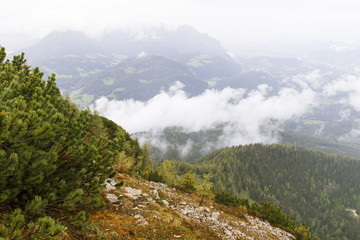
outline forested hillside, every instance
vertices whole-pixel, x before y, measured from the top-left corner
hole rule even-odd
[[[269,145],[255,144],[245,146],[239,146],[221,149],[203,157],[194,165],[184,162],[176,162],[174,166],[180,175],[191,171],[197,175],[201,175],[209,172],[213,172],[213,182],[216,188],[226,190],[243,197],[247,197],[256,201],[269,201],[278,206],[282,206],[284,211],[290,215],[298,223],[305,221],[312,231],[321,239],[360,239],[359,223],[355,219],[352,213],[345,209],[360,209],[360,160],[347,158],[288,145]]]
[[[172,160],[183,160],[188,162],[192,162],[204,155],[214,150],[224,147],[224,126],[220,125],[215,128],[211,129],[196,131],[188,131],[182,127],[168,127],[158,132],[141,132],[133,134],[132,136],[137,137],[142,141],[146,142],[150,145],[152,159],[155,161],[159,161],[167,159]],[[290,130],[284,130],[274,133],[278,136],[279,143],[299,146],[328,153],[358,158],[360,157],[360,144],[356,142],[350,142],[352,143],[338,141],[333,139],[294,132]]]

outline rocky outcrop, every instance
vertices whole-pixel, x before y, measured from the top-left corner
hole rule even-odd
[[[198,206],[190,196],[178,191],[174,188],[169,187],[165,184],[161,183],[147,182],[142,182],[142,190],[137,188],[127,187],[120,189],[119,192],[108,193],[106,196],[111,203],[115,205],[121,205],[122,197],[125,197],[129,200],[133,201],[131,208],[126,210],[135,218],[137,226],[144,226],[148,225],[148,221],[143,215],[146,210],[150,208],[151,204],[157,204],[181,218],[193,221],[204,226],[215,233],[221,239],[245,239],[252,240],[259,239],[264,240],[269,239],[292,240],[296,238],[293,235],[281,229],[272,226],[267,222],[244,213],[241,219],[230,214],[222,212],[217,206]],[[154,214],[153,219],[158,219]],[[173,236],[176,238],[181,236]]]
[[[143,191],[139,189],[135,189],[130,187],[126,187],[125,189],[126,193],[123,194],[131,198],[136,200],[137,199],[141,196],[142,192]]]
[[[269,234],[274,236],[278,239],[295,239],[295,237],[289,233],[277,228],[272,227],[269,223],[253,217],[248,215],[245,215],[247,221],[240,221],[242,220],[234,221],[229,219],[225,217],[218,211],[212,207],[197,207],[197,204],[182,202],[178,204],[168,206],[184,218],[188,218],[196,221],[200,223],[205,224],[211,229],[217,232],[222,232],[225,239],[254,239],[254,232],[256,233],[255,235],[261,237],[261,239],[270,239],[268,236]],[[251,232],[251,235],[247,235],[247,232]]]

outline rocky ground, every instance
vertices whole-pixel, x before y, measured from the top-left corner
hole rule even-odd
[[[243,239],[252,240],[259,239],[263,240],[270,239],[296,239],[293,235],[278,228],[273,227],[267,222],[255,217],[248,215],[245,207],[230,208],[217,204],[210,200],[204,201],[203,206],[199,206],[200,199],[194,194],[187,193],[162,183],[149,182],[136,180],[128,176],[119,175],[117,180],[113,179],[111,183],[107,185],[107,190],[105,195],[115,213],[125,215],[129,222],[133,233],[133,239]],[[126,183],[123,187],[117,189],[113,186],[121,179]],[[124,234],[123,239],[131,238],[130,234]],[[123,238],[119,234],[119,239]],[[111,221],[110,218],[105,221]]]

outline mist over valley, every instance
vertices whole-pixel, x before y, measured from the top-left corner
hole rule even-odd
[[[229,55],[228,51],[222,47],[219,41],[188,26],[175,29],[157,28],[147,28],[137,34],[119,30],[105,34],[99,39],[88,37],[84,33],[71,31],[50,33],[36,44],[25,49],[31,64],[39,66],[48,74],[57,73],[57,83],[65,94],[69,94],[72,100],[84,109],[88,106],[119,124],[140,139],[164,150],[168,146],[179,150],[179,156],[184,156],[194,143],[190,138],[181,143],[169,142],[162,136],[165,129],[178,128],[185,134],[218,129],[216,139],[202,140],[200,152],[205,153],[222,147],[260,142],[265,143],[277,143],[288,142],[301,145],[291,138],[283,138],[285,132],[293,134],[300,133],[310,136],[323,137],[343,146],[351,143],[356,145],[359,138],[360,125],[357,119],[360,107],[357,100],[360,89],[357,69],[353,61],[348,60],[356,53],[357,48],[336,47],[332,44],[322,48],[302,53],[302,57],[296,57],[293,53],[283,57]],[[358,156],[357,153],[326,147],[326,142],[312,147],[336,153]],[[325,55],[332,56],[324,59]]]
[[[208,226],[168,215],[169,207],[181,204],[178,210],[188,217],[191,206],[190,198],[179,197],[179,204],[161,191],[169,187],[200,200],[197,210],[204,201],[213,212],[217,206],[227,207],[241,220],[259,218],[288,232],[286,239],[360,239],[359,217],[360,197],[360,36],[357,30],[359,4],[352,0],[340,4],[339,0],[290,3],[284,0],[243,2],[227,1],[171,1],[156,0],[149,2],[138,0],[126,3],[111,0],[103,4],[93,1],[64,2],[53,4],[38,0],[46,14],[27,4],[6,3],[4,21],[0,22],[0,173],[0,237],[31,234],[42,235],[37,227],[44,220],[49,227],[73,236],[112,236],[116,239],[169,239],[181,237],[212,236]],[[156,185],[160,186],[152,196],[140,195],[134,199],[123,191],[138,192]],[[94,220],[111,217],[121,228],[111,230]],[[235,229],[217,230],[219,239],[235,238]],[[8,219],[21,219],[18,230],[12,232]],[[223,219],[220,210],[208,218],[219,225]],[[106,206],[94,219],[87,205],[97,209]],[[148,224],[140,227],[141,213]],[[255,236],[265,236],[259,229]],[[31,15],[23,6],[33,9]],[[131,224],[124,224],[124,216]],[[201,207],[206,217],[207,208]],[[138,200],[146,201],[142,207]]]

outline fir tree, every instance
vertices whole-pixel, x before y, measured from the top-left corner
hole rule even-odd
[[[190,171],[188,172],[187,172],[183,179],[182,184],[181,182],[181,186],[185,189],[189,189],[188,190],[194,191],[196,190],[195,185],[195,180],[194,180],[192,175]]]
[[[196,186],[196,191],[197,193],[201,198],[199,205],[200,206],[201,206],[205,198],[212,199],[213,199],[215,195],[214,190],[213,184],[210,181],[212,177],[212,174],[210,173],[206,174],[204,174],[203,178],[204,178],[203,182],[197,185]]]

